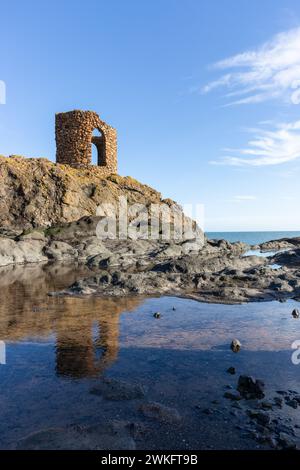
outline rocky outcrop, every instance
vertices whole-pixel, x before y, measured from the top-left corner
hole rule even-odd
[[[240,243],[229,243],[223,240],[217,242],[208,240],[204,242],[198,238],[183,241],[145,240],[102,240],[96,237],[96,227],[100,217],[86,216],[76,221],[43,229],[36,229],[16,237],[2,237],[0,241],[0,265],[59,262],[68,263],[80,263],[86,266],[87,276],[57,295],[94,295],[118,297],[122,296],[171,294],[184,296],[208,302],[237,303],[248,301],[300,298],[300,272],[296,262],[297,258],[294,254],[299,249],[294,244],[294,250],[269,257],[243,256],[250,246]],[[280,262],[282,266],[275,269],[271,263]]]
[[[286,250],[291,249],[295,247],[300,246],[300,237],[295,237],[293,238],[284,238],[276,240],[271,240],[263,243],[252,247],[254,249],[259,249],[263,252],[283,250]]]
[[[46,229],[35,229],[18,236],[0,236],[0,266],[5,266],[11,264],[23,264],[53,261],[76,262],[86,263],[92,268],[101,269],[105,267],[119,266],[123,267],[148,265],[153,263],[153,259],[170,262],[174,257],[197,252],[203,248],[203,238],[195,239],[189,241],[137,240],[128,239],[124,240],[102,240],[97,237],[96,232],[97,224],[101,218],[87,216],[76,221],[60,225],[55,225]]]
[[[285,251],[279,252],[272,257],[272,263],[273,263],[290,267],[299,268],[300,266],[300,249],[298,248],[296,249],[290,249]]]
[[[217,244],[213,241],[207,240],[204,246],[197,245],[197,239],[188,244],[190,251],[186,251],[186,242],[177,243],[140,240],[136,241],[109,240],[101,242],[101,246],[97,245],[99,241],[92,239],[86,242],[73,245],[81,258],[86,254],[85,263],[93,271],[93,275],[76,282],[69,289],[52,295],[94,295],[118,297],[136,295],[152,295],[167,294],[184,296],[208,302],[238,303],[249,301],[283,299],[300,296],[300,272],[296,269],[281,268],[275,269],[269,265],[270,259],[257,256],[243,256],[247,249],[247,245],[240,243],[231,244],[226,242]],[[70,241],[72,245],[72,238],[70,234]]]
[[[278,254],[270,253],[270,257],[252,256],[243,256],[250,247],[243,243],[230,243],[224,240],[206,240],[199,228],[194,236],[184,240],[144,239],[100,239],[97,235],[97,226],[102,217],[95,215],[98,206],[102,203],[109,203],[114,207],[119,206],[119,196],[126,196],[128,204],[138,203],[148,207],[152,203],[164,203],[175,208],[182,215],[182,209],[171,200],[164,200],[157,191],[130,178],[112,175],[104,179],[96,168],[78,169],[52,163],[44,159],[25,159],[21,157],[0,158],[0,168],[2,180],[0,206],[0,266],[40,263],[78,263],[86,266],[87,276],[57,295],[94,295],[119,297],[136,294],[145,295],[173,294],[210,302],[239,303],[246,301],[300,299],[300,238],[276,240],[255,247],[262,251],[281,250]]]
[[[0,175],[1,179],[0,192],[0,228],[4,234],[19,234],[24,231],[39,227],[45,227],[75,221],[85,216],[96,215],[96,208],[103,202],[116,206],[119,201],[119,196],[126,196],[129,204],[138,203],[147,204],[164,202],[173,204],[173,201],[163,200],[160,193],[146,185],[142,184],[130,177],[123,177],[116,175],[111,175],[105,178],[101,172],[101,168],[95,167],[76,169],[67,165],[55,164],[43,158],[26,158],[17,156],[7,157],[0,156]]]

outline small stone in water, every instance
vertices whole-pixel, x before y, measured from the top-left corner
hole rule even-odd
[[[232,375],[233,375],[237,372],[236,371],[234,367],[229,367],[227,370],[228,373]]]
[[[270,416],[265,412],[257,412],[250,410],[248,410],[248,413],[251,418],[255,419],[258,424],[264,427],[268,425],[270,421]]]
[[[282,404],[283,402],[282,398],[278,397],[274,397],[274,402],[277,407],[282,408]]]
[[[294,441],[290,439],[290,437],[284,433],[280,433],[278,441],[278,444],[284,449],[295,449],[296,447],[296,445]]]
[[[237,352],[239,352],[241,348],[241,344],[239,340],[237,339],[233,339],[231,343],[231,350],[236,353]]]
[[[299,318],[300,316],[300,311],[298,309],[294,309],[292,312],[292,316],[295,318]]]
[[[239,402],[238,401],[234,401],[233,403],[232,401],[232,407],[239,409],[241,409],[242,408]]]
[[[261,408],[265,410],[271,410],[273,407],[272,403],[268,401],[263,401],[261,404]]]
[[[287,406],[289,406],[295,409],[297,409],[298,405],[297,401],[295,399],[291,399],[287,398],[285,402]]]
[[[153,316],[153,317],[158,319],[158,318],[162,317],[161,316],[160,312],[155,312]]]
[[[238,401],[242,399],[242,398],[239,392],[237,391],[228,391],[224,393],[224,398],[230,399],[231,400]]]

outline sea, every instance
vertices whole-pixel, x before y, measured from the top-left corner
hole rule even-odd
[[[230,242],[234,242],[239,241],[252,245],[254,245],[277,239],[286,238],[300,237],[300,231],[243,231],[239,232],[206,232],[207,237],[210,239],[224,239]]]

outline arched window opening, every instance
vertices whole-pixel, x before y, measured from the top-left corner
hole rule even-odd
[[[95,129],[93,132],[92,137],[92,165],[102,166],[106,166],[105,144],[105,141],[104,136],[99,129]]]

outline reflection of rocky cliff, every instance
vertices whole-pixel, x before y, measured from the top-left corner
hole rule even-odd
[[[97,297],[90,299],[48,297],[47,292],[53,289],[62,288],[86,274],[86,268],[80,268],[74,269],[74,266],[48,266],[34,265],[26,268],[19,266],[0,269],[0,339],[6,341],[23,340],[37,336],[45,338],[54,333],[56,337],[56,372],[60,375],[75,377],[81,377],[101,374],[103,370],[117,359],[119,346],[119,317],[122,312],[134,309],[140,304],[140,299],[102,299]]]

